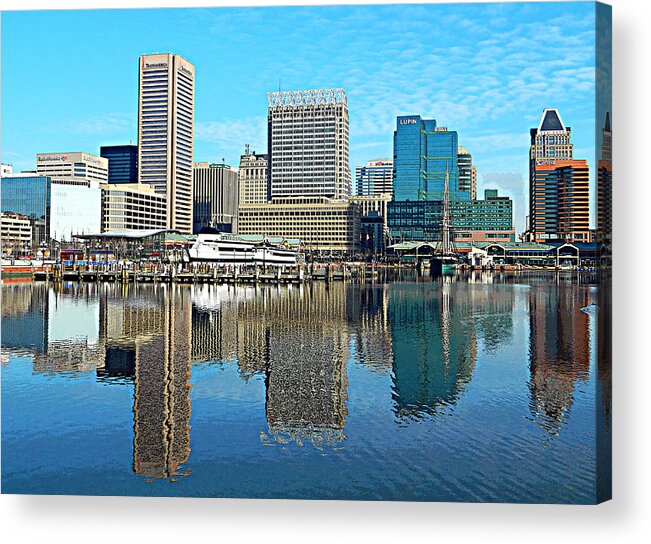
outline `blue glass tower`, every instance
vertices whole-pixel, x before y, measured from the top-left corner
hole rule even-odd
[[[458,152],[458,135],[456,131],[449,131],[444,127],[438,127],[435,119],[423,119],[417,115],[397,117],[397,125],[394,134],[394,201],[442,200],[446,171],[447,167],[451,200],[470,200],[470,192],[459,190]]]

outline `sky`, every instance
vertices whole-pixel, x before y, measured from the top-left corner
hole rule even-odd
[[[490,187],[514,199],[516,232],[523,231],[527,195],[529,130],[538,125],[544,108],[558,108],[565,124],[571,127],[575,158],[587,158],[592,172],[595,166],[595,14],[593,2],[534,3],[169,9],[2,12],[2,161],[13,164],[15,170],[35,169],[35,153],[82,151],[99,154],[99,146],[137,142],[138,57],[144,53],[175,52],[195,64],[195,161],[225,162],[236,167],[247,143],[258,152],[266,152],[267,91],[343,87],[349,104],[351,170],[373,158],[391,157],[396,116],[418,114],[459,133],[459,143],[471,152],[478,171],[478,196]]]

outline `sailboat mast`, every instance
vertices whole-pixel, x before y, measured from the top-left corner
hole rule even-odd
[[[450,254],[451,250],[450,222],[449,209],[449,175],[448,164],[446,161],[446,170],[444,187],[443,198],[442,228],[442,254],[446,255]]]

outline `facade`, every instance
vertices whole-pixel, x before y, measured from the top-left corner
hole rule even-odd
[[[100,185],[96,183],[89,187],[61,184],[53,182],[51,186],[51,207],[49,233],[51,239],[61,242],[70,242],[75,235],[93,232],[99,232],[101,227],[101,205],[102,201]]]
[[[81,152],[72,152],[68,153],[41,153],[36,155],[37,174],[41,176],[49,176],[54,182],[59,181],[63,182],[68,180],[73,184],[80,184],[84,182],[88,185],[93,182],[102,183],[108,183],[108,159],[102,157]]]
[[[52,181],[50,177],[34,175],[30,176],[24,175],[17,175],[2,178],[0,184],[2,212],[9,212],[26,216],[29,218],[32,228],[32,242],[36,245],[47,242],[49,238],[49,232],[51,209],[51,191]]]
[[[167,204],[167,227],[180,230],[188,234],[192,232],[192,173],[194,130],[194,99],[195,67],[179,55],[169,54],[141,55],[139,68],[138,181],[152,186],[158,194],[165,195]]]
[[[530,217],[530,241],[539,242],[561,241],[578,242],[586,242],[590,240],[589,227],[589,168],[586,160],[537,160],[532,167],[531,190],[534,195]]]
[[[323,89],[317,90],[278,92],[268,93],[268,140],[270,195],[271,199],[300,196],[318,196],[338,199],[345,198],[351,194],[351,176],[349,162],[349,121],[347,99],[344,89]]]
[[[32,227],[32,241],[34,245],[48,244],[50,240],[63,241],[70,241],[73,235],[91,232],[99,232],[101,220],[101,188],[97,182],[80,184],[54,181],[48,176],[32,176],[23,174],[3,179],[1,183],[2,197],[2,212],[11,212],[28,216]]]
[[[108,183],[112,184],[127,183],[125,184],[138,182],[138,145],[116,145],[114,146],[104,146],[100,147],[100,155],[108,160]]]
[[[394,200],[401,201],[442,200],[446,171],[448,175],[451,200],[468,200],[471,194],[459,187],[458,148],[458,136],[456,131],[448,131],[446,127],[438,127],[435,119],[423,119],[418,115],[397,117],[397,124],[394,133],[394,165],[393,188]]]
[[[390,193],[386,193],[373,196],[362,196],[358,195],[349,197],[348,201],[357,205],[358,205],[361,216],[377,215],[382,218],[384,226],[386,226],[388,205],[391,201],[392,197]]]
[[[459,188],[461,191],[468,192],[471,200],[475,200],[477,197],[477,175],[476,168],[472,163],[472,155],[464,146],[458,146],[457,160],[459,176]]]
[[[360,218],[360,238],[359,249],[366,254],[373,254],[378,255],[384,253],[385,243],[385,230],[384,226],[385,220],[376,212],[372,211],[369,215],[366,215]]]
[[[586,242],[590,239],[589,228],[589,168],[586,160],[574,160],[570,126],[566,128],[557,109],[547,109],[543,112],[538,128],[531,129],[529,205],[529,229],[526,235],[527,240],[537,242],[571,241]]]
[[[512,200],[507,197],[500,197],[496,190],[486,190],[484,200],[450,201],[450,218],[454,242],[507,242],[514,241],[515,237]],[[421,201],[417,202],[403,201],[394,201],[388,204],[388,215],[389,235],[392,242],[413,241],[440,241],[443,201]]]
[[[151,186],[145,184],[129,183],[131,184],[117,182],[102,186],[102,211],[101,232],[129,229],[134,230],[164,229],[166,225],[166,201],[164,195],[157,194]]]
[[[229,232],[237,233],[238,208],[239,202],[238,172],[227,165],[204,162],[194,163],[193,172],[193,232],[198,233],[202,227],[215,226]]]
[[[389,159],[376,159],[367,162],[365,166],[360,166],[356,167],[355,183],[355,195],[360,196],[370,196],[384,194],[393,194],[393,161]]]
[[[25,215],[7,212],[2,212],[0,218],[0,237],[2,241],[2,253],[14,256],[20,255],[21,252],[32,248],[32,226],[29,218]]]
[[[247,143],[244,155],[241,155],[239,173],[239,204],[265,204],[270,200],[268,182],[268,156],[264,154],[251,153]]]
[[[341,200],[333,200],[323,197],[296,197],[292,198],[275,198],[270,204],[250,205],[240,205],[238,230],[241,235],[262,234],[269,236],[281,236],[287,238],[297,238],[303,241],[307,250],[314,252],[334,252],[349,253],[355,250],[360,234],[360,214],[358,205]]]
[[[598,162],[597,185],[597,231],[596,235],[597,241],[608,244],[612,242],[612,133],[611,126],[610,115],[607,111],[604,128],[602,132],[602,142],[600,159]]]
[[[543,113],[538,127],[530,130],[531,142],[530,158],[532,161],[541,160],[569,160],[573,159],[573,145],[571,142],[571,128],[564,125],[557,109],[545,109]]]

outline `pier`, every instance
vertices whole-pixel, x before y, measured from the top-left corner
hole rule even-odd
[[[371,281],[379,276],[380,272],[393,268],[362,264],[313,264],[290,267],[265,267],[217,266],[184,263],[184,266],[176,265],[160,265],[143,267],[133,264],[99,264],[66,266],[62,264],[55,264],[32,268],[31,277],[35,281],[150,283],[169,283],[192,284],[208,283],[219,284],[299,284],[312,281],[346,281],[354,278],[359,281]]]

